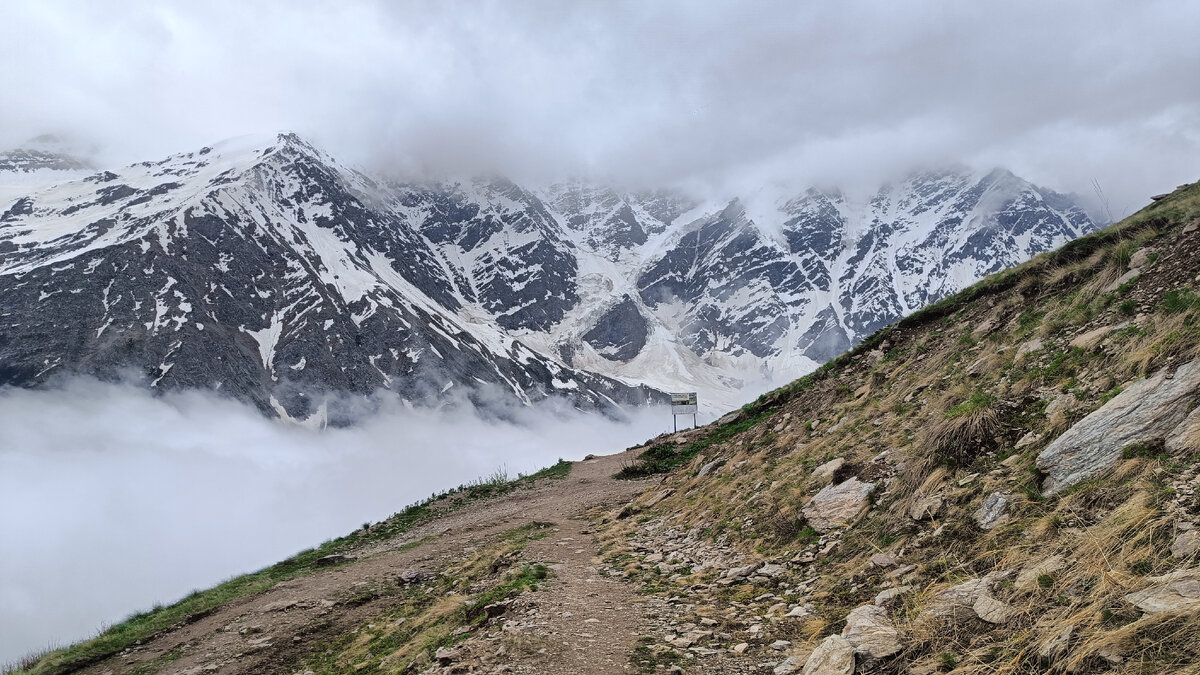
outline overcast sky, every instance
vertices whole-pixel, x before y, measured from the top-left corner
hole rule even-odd
[[[0,5],[0,142],[11,147],[40,132],[64,133],[96,144],[107,160],[137,161],[247,133],[296,130],[352,163],[393,165],[410,169],[480,166],[549,176],[584,173],[652,184],[691,179],[726,184],[871,181],[916,167],[955,161],[986,168],[997,164],[1057,189],[1089,192],[1098,180],[1116,211],[1138,208],[1149,195],[1200,177],[1200,4],[1188,2],[839,2],[835,3],[669,2],[306,2],[297,0],[212,2],[7,2]]]

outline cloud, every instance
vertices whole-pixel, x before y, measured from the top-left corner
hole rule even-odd
[[[49,644],[62,644],[92,635],[100,626],[236,575],[265,567],[292,554],[381,519],[433,494],[504,468],[512,476],[586,454],[615,452],[669,429],[669,415],[661,409],[639,410],[627,424],[595,416],[531,409],[515,422],[484,421],[467,409],[412,411],[384,398],[379,410],[352,427],[315,432],[262,417],[254,408],[196,391],[154,397],[140,388],[77,378],[47,390],[0,389],[0,535],[5,543],[0,576],[0,665]]]
[[[1097,179],[1114,204],[1142,205],[1150,194],[1199,177],[1200,53],[1191,47],[1200,19],[1200,7],[1172,2],[915,2],[855,2],[799,5],[789,2],[415,2],[218,1],[202,3],[27,2],[0,7],[0,55],[10,67],[1,71],[0,141],[10,145],[50,129],[94,138],[114,156],[131,162],[241,134],[295,129],[354,162],[418,170],[486,167],[551,178],[582,171],[642,184],[700,180],[717,187],[761,173],[799,184],[848,180],[951,160],[981,166],[999,163],[1058,189],[1088,192]]]

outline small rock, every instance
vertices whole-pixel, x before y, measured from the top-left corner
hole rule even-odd
[[[449,664],[461,656],[461,652],[458,648],[446,647],[442,647],[435,651],[434,657],[440,664],[444,666]]]
[[[1039,651],[1039,659],[1046,665],[1052,664],[1067,653],[1075,629],[1074,625],[1068,625],[1064,630],[1043,644]]]
[[[883,590],[877,594],[874,600],[874,604],[881,607],[886,607],[901,596],[912,591],[913,587],[910,585],[905,585]]]
[[[748,648],[749,644],[745,642],[741,642],[731,647],[731,651],[735,653],[740,654],[744,653]]]
[[[353,561],[353,557],[341,554],[333,554],[319,558],[312,563],[313,566],[318,567],[337,565],[347,563]]]
[[[875,487],[874,483],[866,483],[859,481],[857,477],[852,477],[842,483],[827,486],[821,490],[803,507],[802,512],[810,525],[819,532],[826,533],[848,524],[860,516],[868,508],[868,498]]]
[[[1118,324],[1101,327],[1077,336],[1070,341],[1069,346],[1090,351],[1100,344],[1103,339],[1113,332],[1120,330],[1130,325],[1129,322],[1123,322]]]
[[[976,615],[984,621],[994,624],[1002,624],[1006,622],[1011,618],[1013,611],[1011,607],[985,593],[978,597],[972,608]]]
[[[1020,591],[1029,591],[1037,587],[1039,578],[1061,570],[1066,564],[1065,558],[1060,555],[1052,555],[1044,560],[1021,571],[1017,576],[1015,582],[1015,588]]]
[[[1130,258],[1128,266],[1131,269],[1135,269],[1143,267],[1148,261],[1150,255],[1155,251],[1151,248],[1142,248],[1135,252]]]
[[[791,646],[792,643],[789,641],[780,639],[775,641],[770,644],[770,648],[774,650],[781,651]]]
[[[976,521],[984,530],[990,530],[1003,523],[1008,519],[1007,509],[1012,501],[1009,494],[996,492],[988,496],[978,511],[974,515]]]
[[[1147,613],[1161,613],[1165,612],[1180,613],[1194,610],[1200,608],[1200,568],[1190,568],[1148,579],[1152,585],[1146,589],[1124,596],[1125,600]]]
[[[839,635],[830,635],[810,654],[805,663],[802,675],[853,675],[855,665],[854,648],[846,639]]]
[[[940,495],[932,495],[930,496],[918,497],[909,510],[909,516],[915,521],[921,521],[935,518],[940,511],[944,503],[944,498]]]
[[[886,553],[878,553],[871,556],[870,561],[871,565],[880,568],[888,568],[896,566],[896,557],[894,554]]]
[[[1170,549],[1172,557],[1179,559],[1183,559],[1193,556],[1200,548],[1200,531],[1194,530],[1185,531],[1177,535]]]
[[[726,460],[723,458],[719,458],[708,463],[701,467],[697,474],[697,477],[703,477],[707,475],[724,464]]]
[[[756,574],[771,578],[773,578],[781,574],[787,570],[783,565],[775,564],[766,564],[757,570],[756,569]]]
[[[823,464],[814,469],[812,473],[813,478],[826,482],[830,481],[838,470],[842,468],[847,463],[843,457],[838,457]]]
[[[1044,345],[1041,339],[1034,339],[1022,344],[1018,349],[1016,353],[1016,357],[1019,361],[1023,357],[1031,353],[1042,350]]]

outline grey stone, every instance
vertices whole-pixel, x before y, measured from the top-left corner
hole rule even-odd
[[[974,515],[976,522],[986,531],[994,528],[1008,520],[1007,510],[1012,501],[1011,496],[1005,493],[994,492],[986,498],[980,508]]]
[[[801,510],[810,525],[819,532],[826,533],[849,524],[861,515],[868,508],[868,498],[874,487],[874,483],[866,483],[859,481],[855,476],[839,484],[827,486],[817,493]]]
[[[1095,476],[1111,468],[1120,457],[1122,449],[1131,443],[1163,441],[1187,418],[1192,406],[1200,396],[1200,359],[1179,367],[1173,375],[1164,371],[1135,383],[1099,409],[1085,417],[1057,438],[1038,455],[1037,468],[1048,475],[1043,487],[1045,494],[1053,495],[1078,482]]]
[[[853,647],[855,653],[867,660],[878,660],[899,652],[901,648],[899,633],[888,617],[887,612],[882,608],[873,604],[857,607],[848,614],[842,635]]]
[[[918,497],[909,510],[909,516],[916,521],[920,521],[935,518],[940,511],[944,503],[944,498],[940,495],[932,495],[930,496]]]
[[[1041,576],[1055,573],[1065,567],[1066,559],[1062,556],[1056,554],[1024,569],[1017,575],[1014,585],[1018,591],[1029,591],[1035,589],[1038,585],[1038,580]]]
[[[871,556],[870,563],[874,566],[880,568],[887,568],[894,567],[896,563],[896,557],[894,554],[886,553],[878,553]]]
[[[1200,568],[1189,568],[1165,575],[1150,578],[1151,586],[1143,590],[1123,596],[1125,600],[1147,613],[1180,613],[1200,609]]]
[[[1200,548],[1200,531],[1194,530],[1184,531],[1177,535],[1171,546],[1171,554],[1174,558],[1181,559],[1193,556]]]
[[[846,462],[845,458],[838,457],[823,464],[815,468],[812,473],[813,478],[826,482],[831,481],[834,475]]]
[[[1165,440],[1165,449],[1172,454],[1180,454],[1200,450],[1200,407],[1196,407],[1179,425],[1174,428]]]
[[[1069,344],[1070,347],[1088,350],[1092,350],[1105,338],[1111,333],[1129,326],[1130,322],[1121,322],[1123,323],[1100,327],[1077,336],[1072,339]]]
[[[1007,622],[1011,617],[1014,612],[1010,606],[985,593],[980,595],[976,600],[972,607],[973,611],[982,620],[994,624],[1002,624]]]
[[[804,662],[800,657],[792,656],[773,668],[772,675],[789,675],[796,672],[800,669]]]
[[[973,608],[976,600],[988,590],[983,579],[973,579],[944,590],[934,596],[925,610],[925,614],[934,620],[950,622],[968,621],[976,616]]]
[[[874,597],[874,604],[881,607],[887,607],[904,594],[910,593],[914,588],[910,585],[904,585],[883,590]]]
[[[855,659],[854,648],[846,639],[839,635],[830,635],[810,654],[805,663],[802,675],[853,675],[855,666]]]
[[[1073,624],[1068,626],[1062,631],[1044,643],[1039,650],[1039,659],[1044,663],[1048,665],[1062,658],[1067,652],[1076,627]]]

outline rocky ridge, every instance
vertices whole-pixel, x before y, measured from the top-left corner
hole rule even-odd
[[[807,372],[879,328],[978,279],[1089,232],[1095,225],[1075,202],[1000,170],[982,173],[961,169],[920,173],[882,188],[864,203],[834,190],[806,190],[763,205],[742,198],[698,199],[670,191],[631,192],[582,183],[528,187],[495,177],[417,182],[363,174],[290,133],[264,139],[241,139],[123,168],[90,171],[62,156],[30,151],[0,159],[0,384],[34,386],[65,373],[141,379],[151,388],[215,388],[278,415],[322,422],[341,419],[340,396],[363,397],[382,390],[419,404],[467,399],[479,407],[557,401],[576,408],[609,412],[662,400],[662,390],[701,390],[701,402],[716,412],[745,401],[745,388]]]

